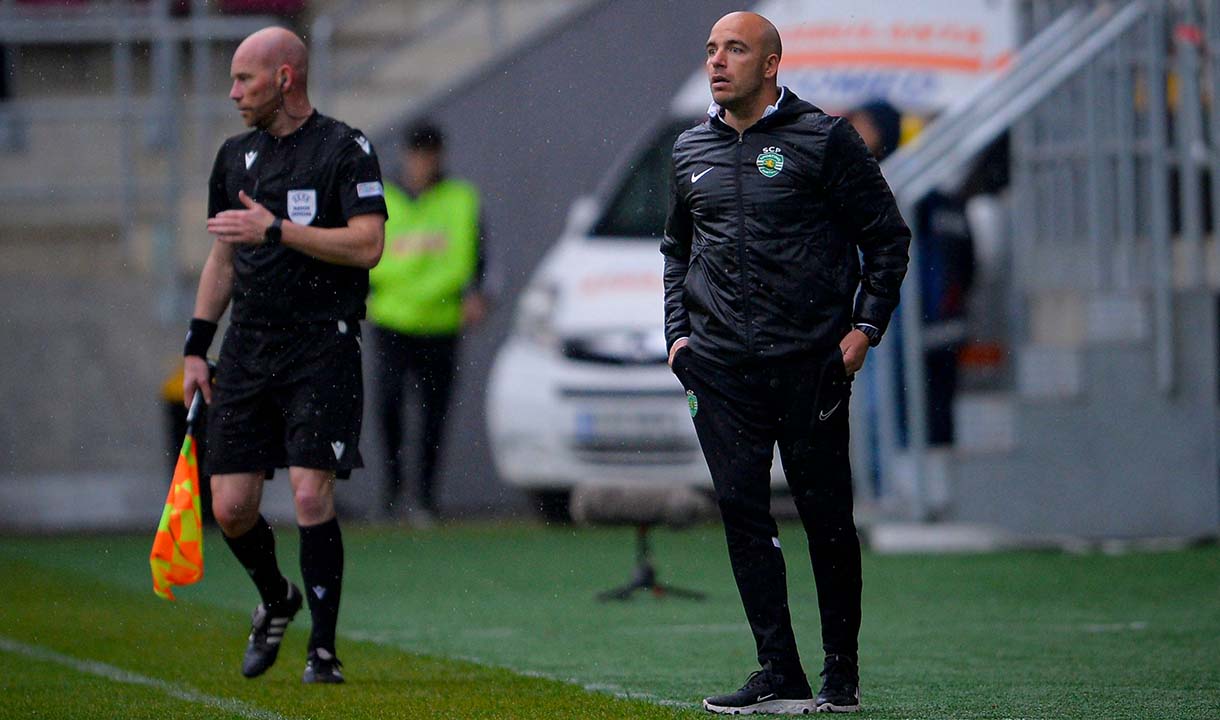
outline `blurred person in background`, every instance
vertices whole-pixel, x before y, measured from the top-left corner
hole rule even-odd
[[[419,452],[417,505],[410,507],[409,517],[416,525],[427,526],[437,519],[437,467],[457,366],[460,332],[481,322],[488,311],[484,288],[486,239],[478,190],[471,183],[447,176],[444,171],[444,139],[440,128],[425,120],[407,129],[403,138],[401,186],[386,183],[386,202],[391,218],[386,226],[386,248],[382,259],[370,274],[369,318],[375,345],[376,409],[384,444],[383,485],[383,512],[388,519],[402,515],[399,503],[404,471],[404,401],[408,380],[414,387],[423,423],[414,443]]]
[[[704,699],[704,709],[723,714],[855,711],[860,708],[858,638],[861,620],[861,550],[854,522],[848,411],[852,379],[864,363],[869,348],[879,343],[897,303],[908,260],[909,232],[875,161],[849,122],[825,114],[776,82],[783,46],[774,25],[755,13],[737,12],[719,19],[706,44],[706,64],[713,100],[707,121],[681,135],[673,147],[672,197],[661,250],[665,257],[664,300],[670,366],[686,389],[689,409],[711,474],[725,530],[731,564],[761,664],[739,691]],[[808,539],[819,604],[824,655],[821,690],[814,696],[799,658],[789,610],[785,564],[770,504],[772,454],[777,443],[786,477]]]
[[[312,619],[303,683],[343,683],[335,642],[344,563],[342,538],[334,508],[335,481],[363,465],[358,448],[362,410],[360,328],[370,269],[381,256],[386,212],[378,160],[364,134],[314,110],[307,95],[308,53],[301,39],[286,29],[272,27],[254,33],[239,45],[231,62],[231,97],[250,131],[227,139],[218,152],[210,180],[207,231],[216,238],[203,270],[184,351],[184,401],[200,390],[209,406],[207,472],[212,475],[213,512],[229,547],[252,579],[260,595],[242,665],[243,676],[259,677],[276,661],[284,631],[303,604],[303,593],[278,570],[273,531],[259,510],[264,483],[279,467],[288,467],[300,536],[300,566]],[[205,358],[222,314],[231,306],[230,324],[221,346],[213,386]]]
[[[967,339],[966,311],[968,294],[972,286],[975,273],[974,245],[966,212],[966,199],[961,192],[938,188],[924,197],[915,208],[915,224],[919,255],[927,409],[926,421],[928,442],[932,446],[951,445],[954,439],[953,404],[958,382],[958,356]],[[891,104],[878,100],[846,114],[878,162],[883,161],[898,148],[901,135],[901,115]],[[898,413],[902,443],[906,443],[905,398],[902,394]],[[895,322],[895,340],[901,342],[901,322]],[[902,359],[899,353],[896,371],[901,379]]]

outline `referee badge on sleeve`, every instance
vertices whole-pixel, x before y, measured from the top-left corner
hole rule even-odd
[[[297,189],[288,191],[287,195],[288,217],[292,222],[303,225],[309,225],[316,216],[317,204],[317,193],[315,189]]]

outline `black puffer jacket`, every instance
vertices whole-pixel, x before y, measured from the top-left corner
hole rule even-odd
[[[858,321],[884,330],[899,300],[899,288],[907,268],[910,231],[900,215],[892,193],[860,137],[846,120],[830,116],[786,90],[778,109],[740,135],[717,117],[683,133],[674,144],[673,195],[661,251],[665,256],[665,303],[667,344],[687,335],[692,351],[731,364],[830,351]]]

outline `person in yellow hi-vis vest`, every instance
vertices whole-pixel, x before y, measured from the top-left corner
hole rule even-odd
[[[481,321],[488,309],[483,283],[485,273],[483,225],[478,190],[470,183],[445,176],[443,169],[443,138],[440,129],[428,122],[421,122],[405,132],[401,173],[402,187],[385,183],[385,197],[391,219],[386,228],[385,250],[379,264],[371,271],[368,315],[374,337],[377,387],[374,402],[384,444],[384,512],[390,519],[407,509],[416,524],[430,524],[437,516],[436,470],[455,371],[460,331]],[[399,499],[403,477],[404,395],[408,379],[418,391],[423,427],[416,437],[421,449],[417,505],[400,506]]]

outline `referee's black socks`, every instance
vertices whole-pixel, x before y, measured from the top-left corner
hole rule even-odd
[[[337,517],[317,525],[300,527],[300,556],[301,570],[312,618],[312,627],[309,649],[323,648],[334,653],[336,628],[340,600],[344,558],[342,538]]]
[[[276,561],[274,536],[271,528],[261,513],[252,528],[241,536],[235,537],[224,536],[227,544],[235,556],[251,577],[257,588],[263,603],[271,609],[288,596],[288,582],[280,572]]]

